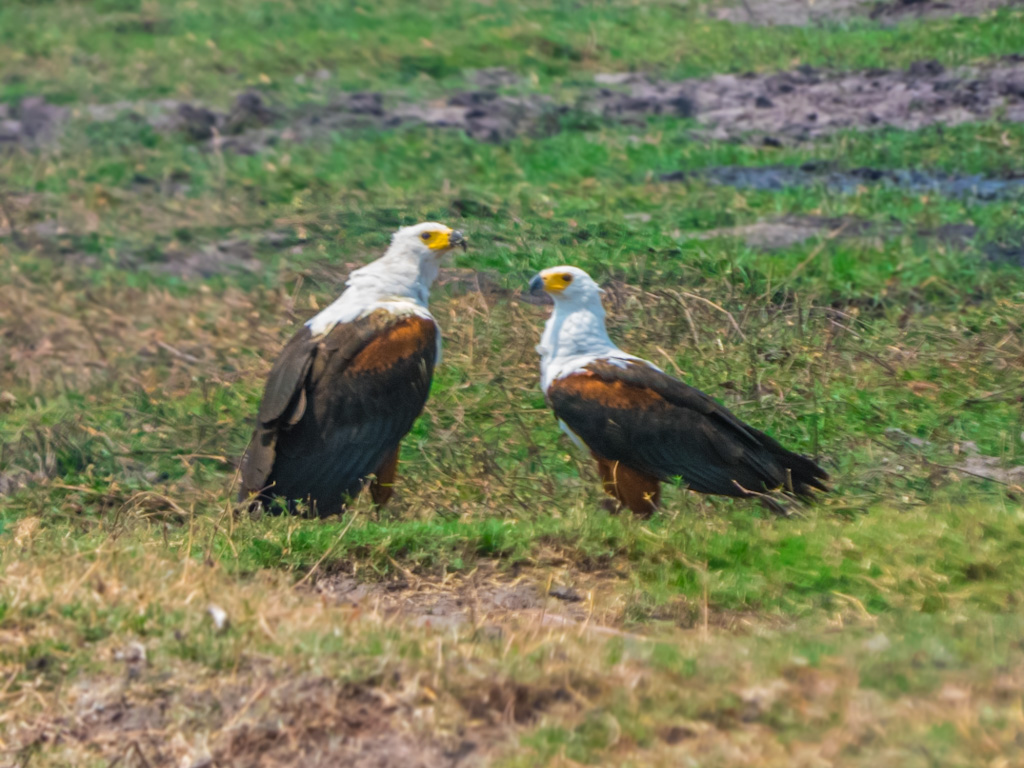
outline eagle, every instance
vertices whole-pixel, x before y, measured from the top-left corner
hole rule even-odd
[[[342,296],[304,324],[285,346],[270,371],[258,411],[254,433],[241,462],[240,501],[268,507],[278,498],[291,513],[301,501],[320,517],[338,513],[362,490],[371,474],[370,491],[374,504],[383,505],[392,495],[401,442],[425,406],[441,347],[441,331],[428,309],[429,290],[438,273],[441,257],[456,247],[467,248],[463,233],[432,221],[398,229],[383,256],[350,274]]]
[[[659,507],[661,482],[680,477],[692,491],[742,498],[759,497],[772,509],[781,510],[781,505],[767,494],[777,490],[788,496],[809,497],[814,490],[826,491],[827,473],[810,458],[787,450],[770,436],[746,424],[706,394],[670,376],[650,362],[620,350],[607,335],[599,285],[584,271],[568,265],[541,270],[530,282],[530,293],[546,292],[555,304],[537,348],[541,361],[541,388],[563,431],[596,460],[604,491],[639,517],[647,518]]]

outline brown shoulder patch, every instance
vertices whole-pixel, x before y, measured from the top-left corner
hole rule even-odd
[[[648,409],[666,406],[668,404],[656,391],[617,380],[608,380],[588,371],[573,374],[554,381],[551,386],[564,396],[574,396],[609,408],[620,409]]]
[[[356,354],[348,368],[348,372],[357,373],[381,372],[393,366],[396,361],[421,353],[426,349],[433,349],[436,344],[437,327],[434,322],[428,319],[415,316],[403,318],[379,333]]]

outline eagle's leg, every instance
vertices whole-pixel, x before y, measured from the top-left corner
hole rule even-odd
[[[621,510],[624,504],[617,491],[614,476],[613,463],[594,455],[596,462],[604,493],[611,497],[601,504],[610,514],[618,514]]]
[[[375,472],[375,478],[370,484],[370,492],[375,506],[384,506],[393,494],[400,448],[396,447],[392,454],[387,456]]]
[[[604,492],[617,499],[620,504],[630,509],[637,517],[648,518],[654,513],[660,502],[660,483],[657,477],[630,468],[617,461],[610,461],[595,456]]]
[[[648,518],[655,512],[660,502],[660,483],[657,477],[626,467],[618,462],[615,470],[616,486],[621,500],[637,517]]]

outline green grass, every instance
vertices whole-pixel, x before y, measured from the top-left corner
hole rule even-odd
[[[801,743],[835,762],[921,764],[978,764],[1014,747],[1020,692],[1024,516],[1019,487],[972,476],[964,459],[977,449],[997,469],[1024,465],[1020,376],[1024,283],[1019,266],[987,259],[985,245],[1020,240],[1020,200],[983,203],[870,186],[847,196],[816,187],[757,192],[657,178],[675,170],[815,162],[988,174],[1019,173],[1024,130],[999,119],[949,128],[841,134],[786,149],[694,139],[692,122],[663,118],[628,127],[570,113],[556,134],[482,145],[454,131],[422,128],[340,131],[306,144],[283,142],[255,155],[222,154],[126,117],[104,124],[73,117],[56,146],[0,154],[0,751],[31,764],[110,764],[125,733],[81,716],[94,696],[140,714],[146,701],[163,702],[134,733],[151,764],[183,760],[161,745],[207,740],[214,751],[264,742],[230,735],[272,724],[304,744],[349,728],[360,716],[338,714],[355,684],[388,698],[379,721],[425,750],[465,733],[498,765],[678,765],[682,756],[705,755],[707,765],[791,765]],[[1021,49],[1020,10],[880,28],[863,19],[819,29],[751,28],[706,20],[700,10],[666,3],[349,5],[327,2],[53,2],[4,3],[0,11],[0,102],[40,93],[66,105],[170,96],[222,103],[251,85],[285,106],[324,101],[338,88],[380,88],[418,98],[465,86],[467,69],[504,65],[525,76],[519,89],[569,97],[596,72],[638,69],[672,77],[811,66],[896,68],[925,57],[951,65],[994,58]],[[446,349],[426,411],[404,443],[397,498],[380,512],[361,499],[347,517],[326,520],[235,514],[232,481],[271,362],[295,327],[336,295],[347,268],[378,254],[397,225],[437,218],[467,231],[473,245],[453,266],[485,276],[498,290],[484,296],[457,284],[434,291]],[[746,504],[667,490],[664,511],[646,524],[604,512],[595,472],[561,435],[539,392],[535,344],[548,310],[517,299],[533,271],[558,263],[580,264],[608,286],[609,331],[624,346],[700,387],[788,445],[819,456],[834,477],[835,492],[787,520]],[[788,215],[864,219],[877,235],[813,239],[769,253],[727,235],[703,241],[690,235]],[[230,238],[247,241],[260,269],[184,278],[161,271],[169,253],[198,251]],[[487,608],[487,589],[513,589],[519,578],[536,588],[528,607]],[[315,590],[344,576],[370,590],[357,608]],[[942,225],[971,223],[978,237],[963,249],[927,236]],[[572,583],[584,597],[578,612],[544,596],[548,583]],[[467,623],[446,627],[436,596],[473,608]],[[38,733],[67,733],[71,721],[87,727],[65,755]],[[123,654],[133,641],[146,646],[147,663],[127,673]],[[334,690],[322,708],[286,686]],[[205,609],[220,604],[231,622],[218,630]]]
[[[87,133],[72,139],[60,160],[62,173],[40,175],[31,158],[12,159],[12,177],[31,180],[25,190],[39,197],[37,216],[72,220],[89,216],[100,220],[88,235],[67,237],[67,248],[84,253],[102,265],[161,260],[166,249],[197,248],[218,238],[280,228],[312,238],[299,257],[269,248],[265,256],[272,267],[294,268],[381,247],[392,228],[419,218],[453,220],[453,210],[474,210],[460,223],[501,248],[481,248],[458,263],[495,272],[513,288],[537,269],[555,262],[574,262],[603,276],[617,272],[647,286],[664,273],[692,284],[727,273],[755,296],[780,283],[819,246],[814,242],[771,254],[685,241],[685,235],[787,213],[863,218],[885,228],[898,223],[904,234],[878,241],[839,241],[826,258],[814,260],[791,283],[820,297],[844,300],[907,290],[931,280],[933,299],[948,293],[944,285],[971,283],[986,291],[994,281],[1019,285],[1016,271],[985,264],[985,257],[913,240],[913,232],[969,221],[979,228],[978,242],[1014,240],[1019,234],[1016,200],[988,204],[915,194],[878,186],[852,196],[806,187],[777,193],[736,190],[695,181],[684,184],[650,181],[651,175],[730,164],[798,164],[811,159],[838,161],[848,166],[921,167],[968,173],[1009,171],[1003,153],[978,140],[999,135],[1019,147],[1022,133],[1018,127],[959,128],[928,135],[886,132],[882,144],[859,135],[841,136],[813,149],[773,150],[699,144],[689,138],[686,125],[652,125],[656,144],[631,142],[632,129],[612,128],[584,134],[568,131],[541,142],[520,138],[505,146],[480,145],[452,132],[423,129],[341,136],[325,143],[287,146],[251,157],[228,155],[220,161],[177,138],[161,137],[153,147],[96,141]],[[153,188],[137,188],[137,175],[161,180],[171,172],[188,180],[186,196],[168,200]],[[124,279],[139,285],[168,281],[133,272]],[[626,213],[648,214],[652,221],[642,224],[623,218]],[[959,151],[972,137],[982,149],[972,153]],[[61,203],[68,195],[79,201],[71,212]],[[274,271],[264,274],[265,285],[277,278]],[[447,180],[450,193],[437,195]]]
[[[468,69],[501,66],[529,74],[544,83],[610,70],[657,70],[676,77],[789,68],[798,64],[846,69],[907,65],[915,60],[935,58],[947,66],[1016,53],[1024,47],[1020,10],[1004,9],[982,19],[957,19],[906,23],[883,29],[861,20],[819,29],[742,26],[707,19],[698,8],[667,2],[633,3],[447,2],[410,5],[394,0],[350,6],[306,0],[284,3],[253,3],[248,0],[221,0],[215,3],[161,1],[89,3],[56,0],[49,2],[10,2],[0,9],[0,49],[9,70],[0,98],[8,99],[41,91],[60,101],[176,96],[220,99],[246,86],[265,85],[287,92],[295,77],[327,69],[332,84],[347,88],[372,88],[459,82]]]

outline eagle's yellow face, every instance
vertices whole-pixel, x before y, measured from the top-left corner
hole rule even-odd
[[[447,251],[459,246],[466,250],[466,242],[465,238],[461,232],[445,226],[438,227],[421,231],[418,236],[421,242],[433,251]]]
[[[600,297],[603,292],[600,288],[586,272],[578,267],[567,265],[546,268],[538,273],[531,281],[529,287],[531,294],[545,293],[558,303],[590,302],[595,301],[600,304]]]
[[[571,272],[556,268],[544,270],[538,274],[544,291],[550,294],[559,294],[566,290],[572,283],[575,277]]]

